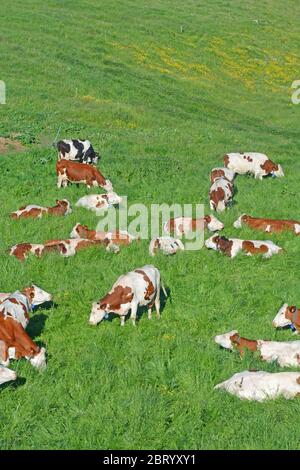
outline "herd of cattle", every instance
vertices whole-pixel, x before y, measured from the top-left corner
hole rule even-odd
[[[0,384],[17,378],[15,372],[7,368],[11,359],[26,358],[34,367],[41,369],[46,367],[46,350],[35,344],[26,331],[30,313],[36,307],[52,300],[51,295],[34,284],[20,291],[0,294]],[[160,290],[167,294],[162,282],[159,270],[152,265],[146,265],[119,277],[108,293],[92,306],[89,323],[96,326],[111,313],[119,315],[122,326],[126,316],[131,311],[130,317],[135,325],[138,307],[147,306],[148,318],[152,317],[152,307],[155,306],[156,314],[160,318]],[[64,187],[71,183],[81,183],[89,187],[102,187],[107,194],[86,195],[78,200],[75,206],[92,210],[97,215],[112,206],[120,204],[122,200],[113,190],[112,183],[101,174],[96,165],[100,156],[94,150],[90,142],[73,139],[57,142],[58,156],[56,165],[57,187]],[[211,214],[199,219],[184,217],[171,218],[162,225],[166,235],[150,240],[149,253],[153,257],[159,249],[168,256],[186,248],[180,238],[190,232],[209,230],[215,233],[205,241],[205,246],[233,258],[241,251],[249,256],[260,254],[266,258],[285,251],[271,241],[228,238],[218,235],[225,225]],[[210,174],[211,184],[209,195],[211,211],[222,212],[233,203],[235,175],[251,174],[260,179],[269,175],[276,177],[284,176],[281,166],[273,162],[265,155],[257,153],[231,153],[224,156],[224,167],[214,168]],[[102,232],[89,229],[86,225],[76,223],[67,239],[49,240],[40,244],[20,243],[10,248],[9,253],[23,262],[30,254],[40,257],[47,252],[54,252],[66,257],[75,255],[78,250],[97,245],[103,246],[107,251],[118,253],[121,247],[139,241],[126,231]],[[289,399],[300,394],[300,373],[294,372],[268,373],[261,371],[245,371],[235,375],[214,388],[223,388],[241,398],[260,401],[281,395]],[[280,367],[300,366],[300,341],[280,342],[247,339],[241,336],[234,330],[215,337],[215,342],[227,350],[238,349],[242,357],[245,350],[258,351],[261,359],[270,362],[276,361]],[[255,230],[271,233],[276,233],[288,230],[298,235],[300,231],[300,222],[293,220],[280,220],[257,218],[243,214],[232,225],[237,229],[245,225]],[[46,207],[30,204],[10,213],[13,220],[24,218],[40,218],[46,215],[66,216],[72,212],[71,204],[67,199],[57,200],[54,207]],[[290,326],[297,334],[300,330],[300,311],[296,307],[283,304],[273,321],[273,326],[278,327]]]

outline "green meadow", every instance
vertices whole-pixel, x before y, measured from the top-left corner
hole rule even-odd
[[[17,152],[12,149],[0,155],[0,292],[11,292],[33,282],[53,294],[55,306],[34,312],[27,330],[34,340],[48,350],[48,368],[40,374],[26,360],[11,362],[10,367],[18,373],[18,380],[0,388],[0,449],[299,449],[300,400],[279,399],[263,403],[244,402],[212,387],[235,373],[249,368],[278,372],[278,366],[261,362],[257,355],[246,354],[244,358],[219,348],[213,341],[214,335],[236,328],[245,337],[291,341],[291,330],[274,330],[272,320],[283,301],[299,306],[300,239],[290,234],[270,235],[245,229],[237,230],[231,225],[242,212],[261,217],[300,219],[299,196],[299,132],[300,106],[291,103],[291,83],[300,78],[299,37],[299,1],[180,0],[48,0],[2,1],[0,20],[1,80],[6,81],[6,105],[0,105],[0,136],[19,140],[25,149]],[[244,151],[264,152],[283,166],[285,178],[257,180],[247,176],[237,177],[234,207],[217,216],[225,225],[223,235],[256,239],[271,239],[287,251],[268,260],[240,255],[235,260],[206,249],[182,252],[170,258],[159,253],[154,259],[148,255],[149,239],[123,248],[116,256],[99,247],[88,249],[67,260],[53,253],[39,259],[32,256],[22,263],[7,254],[8,247],[21,242],[41,243],[52,238],[66,238],[77,221],[96,229],[97,218],[92,212],[75,208],[69,217],[13,221],[8,214],[26,204],[54,205],[56,198],[67,198],[73,206],[80,197],[93,191],[80,184],[57,190],[55,168],[57,154],[50,145],[60,127],[60,138],[88,138],[102,155],[99,168],[112,182],[116,193],[128,196],[128,204],[144,203],[149,209],[152,203],[203,203],[208,214],[209,171],[222,163],[225,152]],[[150,262],[159,268],[170,295],[164,303],[161,320],[149,320],[143,310],[135,328],[128,319],[121,329],[118,317],[92,328],[88,323],[92,302],[105,295],[120,275]]]

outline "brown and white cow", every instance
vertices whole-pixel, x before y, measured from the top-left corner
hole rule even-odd
[[[271,160],[265,154],[253,152],[246,152],[244,153],[229,153],[224,156],[224,166],[230,169],[236,173],[241,175],[249,173],[254,175],[256,179],[257,178],[261,179],[265,176],[270,175],[280,177],[284,176],[284,173],[282,169],[281,165],[275,163]]]
[[[21,243],[14,245],[9,251],[10,256],[15,256],[18,260],[23,261],[28,258],[29,254],[33,254],[38,257],[41,257],[44,251],[44,245],[42,244],[22,243]]]
[[[102,321],[105,316],[111,312],[120,316],[121,326],[123,326],[125,321],[125,317],[131,309],[131,317],[133,325],[135,325],[138,306],[148,306],[148,318],[151,319],[152,315],[152,308],[155,303],[157,318],[160,318],[160,294],[161,280],[159,270],[152,265],[146,265],[119,277],[108,294],[103,297],[97,302],[93,303],[89,321],[90,325],[95,325]],[[162,286],[165,296],[167,294],[163,286]]]
[[[228,168],[222,167],[216,167],[211,170],[210,176],[211,184],[214,183],[214,182],[217,178],[224,177],[232,183],[235,177],[235,172],[232,170]]]
[[[203,218],[197,218],[199,219],[188,217],[178,217],[170,219],[164,223],[164,231],[167,233],[173,233],[177,236],[181,236],[198,230],[203,231],[205,227],[212,232],[221,230],[224,228],[224,224],[218,220],[215,216],[211,215],[207,215]]]
[[[77,183],[81,183],[86,184],[88,188],[95,187],[101,187],[108,191],[113,191],[112,185],[110,181],[103,176],[98,169],[94,166],[75,162],[63,159],[56,161],[57,185],[58,188],[67,186],[68,182],[79,184]]]
[[[114,192],[109,192],[105,194],[85,195],[76,202],[76,207],[82,207],[89,210],[93,211],[97,215],[102,215],[104,210],[119,204],[122,202],[122,198]]]
[[[300,334],[300,310],[295,306],[289,306],[286,302],[279,310],[274,319],[272,323],[275,328],[283,328],[287,326],[291,327],[295,334]]]
[[[300,367],[300,341],[284,341],[280,342],[276,341],[270,341],[258,339],[259,340],[253,340],[240,336],[237,330],[234,330],[223,334],[215,336],[215,342],[224,348],[229,350],[238,349],[241,358],[247,350],[252,352],[259,351],[261,360],[268,362],[277,362],[280,367]]]
[[[158,251],[162,251],[165,255],[173,255],[177,253],[177,251],[183,250],[185,249],[183,244],[180,239],[176,239],[172,237],[166,236],[162,236],[164,237],[158,237],[151,240],[149,247],[149,253],[151,256],[155,256],[155,255]]]
[[[220,177],[215,179],[211,186],[209,191],[210,207],[211,210],[216,210],[217,212],[221,212],[225,210],[232,202],[234,190],[234,186],[228,179],[224,177]]]
[[[252,229],[262,231],[269,233],[279,233],[286,230],[291,231],[297,235],[300,235],[300,222],[293,220],[286,220],[263,218],[257,218],[244,214],[243,214],[232,224],[236,228],[241,228],[244,224]]]
[[[115,253],[119,252],[119,247],[113,244],[110,240],[106,239],[102,240],[94,240],[82,238],[70,238],[72,239],[54,240],[50,240],[45,242],[44,247],[44,252],[51,251],[57,251],[61,256],[66,257],[74,256],[77,252],[83,249],[93,246],[101,245],[105,246],[107,251],[110,251]]]
[[[52,215],[61,216],[65,216],[72,213],[70,202],[66,199],[61,200],[56,200],[56,205],[53,207],[46,207],[35,205],[28,205],[22,207],[16,211],[11,213],[10,217],[13,219],[28,218],[40,218],[47,214]]]
[[[234,238],[229,239],[223,236],[214,235],[205,241],[205,245],[208,249],[212,249],[216,251],[220,251],[231,258],[234,258],[240,251],[244,252],[247,256],[251,256],[255,254],[262,254],[264,258],[270,258],[274,254],[282,253],[283,249],[275,244],[271,241],[267,240],[245,240]]]
[[[84,225],[77,223],[73,228],[71,232],[70,237],[75,239],[78,238],[82,238],[90,240],[100,240],[104,241],[107,240],[112,243],[116,245],[127,245],[131,244],[134,240],[138,240],[135,237],[124,230],[119,230],[111,232],[102,232],[89,229],[87,225]]]

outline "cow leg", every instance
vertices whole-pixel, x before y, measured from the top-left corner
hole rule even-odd
[[[125,325],[125,315],[121,315],[120,318],[120,325],[123,326]]]
[[[158,286],[157,294],[155,300],[156,317],[159,319],[160,317],[160,286]]]
[[[0,344],[0,356],[1,364],[7,368],[10,362],[8,351],[8,345],[3,341],[1,341]]]
[[[134,303],[133,305],[132,303],[131,310],[131,315],[130,317],[132,321],[132,323],[135,327],[135,325],[137,310],[138,305]]]
[[[148,307],[148,319],[151,320],[152,318],[152,305]]]

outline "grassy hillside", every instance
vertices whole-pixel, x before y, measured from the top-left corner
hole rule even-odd
[[[270,323],[283,301],[298,305],[300,301],[299,278],[299,239],[288,234],[271,237],[287,251],[285,255],[266,260],[241,256],[232,260],[212,251],[184,252],[169,259],[159,254],[154,261],[171,292],[172,303],[168,299],[160,321],[143,316],[135,329],[128,320],[122,330],[117,319],[91,328],[87,322],[92,302],[105,294],[120,274],[153,261],[148,254],[148,241],[128,247],[117,256],[93,248],[67,260],[52,254],[40,260],[33,257],[22,263],[6,254],[7,247],[22,241],[39,242],[52,238],[67,237],[76,221],[96,227],[97,218],[87,211],[76,209],[70,217],[15,222],[8,218],[9,212],[27,203],[51,205],[57,197],[67,197],[72,203],[88,192],[84,186],[56,189],[55,152],[48,145],[61,125],[61,137],[88,137],[104,156],[99,166],[119,194],[128,196],[129,203],[204,203],[208,212],[209,169],[221,163],[225,152],[244,150],[264,152],[284,166],[286,178],[258,181],[246,176],[237,178],[236,206],[219,217],[225,224],[224,234],[254,238],[272,238],[249,230],[236,231],[231,224],[243,211],[258,216],[300,219],[298,185],[300,168],[299,151],[299,107],[291,103],[291,83],[299,78],[299,1],[184,0],[125,1],[63,0],[5,2],[0,18],[1,64],[0,79],[7,83],[7,104],[0,107],[0,137],[16,137],[25,145],[25,152],[0,155],[0,222],[0,255],[1,291],[12,291],[33,281],[54,295],[56,309],[36,311],[28,328],[31,335],[48,349],[48,369],[40,374],[25,361],[11,363],[23,381],[3,388],[0,393],[0,449],[141,449],[201,449],[298,448],[300,401],[279,400],[262,404],[244,402],[213,389],[213,385],[248,367],[276,372],[276,366],[264,364],[249,354],[244,359],[217,348],[212,336],[234,328],[247,337],[291,340],[291,331],[275,331]]]

